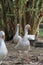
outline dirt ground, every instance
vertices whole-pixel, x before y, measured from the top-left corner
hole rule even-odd
[[[43,65],[43,48],[38,48],[40,47],[35,48],[37,47],[32,47],[31,45],[31,48],[32,50],[28,52],[28,59],[25,60],[25,58],[24,60],[25,54],[21,54],[21,55],[20,57],[20,53],[17,52],[14,48],[15,45],[10,43],[11,42],[6,42],[6,45],[8,49],[8,55],[3,61],[1,65]]]

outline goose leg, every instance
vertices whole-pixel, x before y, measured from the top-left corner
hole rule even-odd
[[[23,57],[24,61],[29,62],[30,60],[28,51],[24,51],[24,56]]]
[[[24,65],[23,62],[22,55],[22,51],[18,51],[20,52],[19,57],[20,60],[21,58],[22,65]]]
[[[25,60],[28,60],[28,51],[25,51]]]
[[[19,53],[19,58],[22,58],[22,53],[23,52],[19,51],[20,55]]]
[[[28,51],[32,51],[31,47],[30,49],[30,44],[29,46]]]

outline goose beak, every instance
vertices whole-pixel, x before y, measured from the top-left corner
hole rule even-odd
[[[17,26],[20,26],[20,24],[17,24]]]
[[[3,34],[2,39],[5,40],[5,35],[4,36]]]
[[[31,27],[30,27],[27,29],[31,31]]]

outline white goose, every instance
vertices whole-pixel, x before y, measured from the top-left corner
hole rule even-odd
[[[15,36],[13,38],[14,43],[16,43],[16,45],[21,38],[22,38],[19,34],[19,26],[21,25],[17,24],[17,30]]]
[[[28,35],[27,37],[28,33],[28,28],[30,31],[31,28],[29,24],[28,23],[25,27],[25,33],[23,38],[18,41],[18,43],[14,48],[19,51],[19,50],[25,52],[25,51],[29,51],[30,49],[30,43],[28,39]]]
[[[2,31],[0,31],[0,63],[1,65],[3,58],[4,60],[7,55],[8,51],[4,41],[5,39],[5,33]]]

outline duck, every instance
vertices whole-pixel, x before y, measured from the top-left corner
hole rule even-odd
[[[4,31],[0,31],[0,64],[1,64],[3,59],[5,59],[8,53],[7,46],[6,48],[5,41],[5,32]]]
[[[25,33],[22,39],[19,40],[17,44],[14,48],[19,51],[23,52],[27,52],[26,53],[30,50],[30,43],[28,39],[28,35],[27,37],[28,33],[28,29],[31,30],[31,27],[28,23],[25,27],[25,31],[24,29]]]
[[[19,28],[20,24],[17,24],[17,29],[16,33],[13,38],[13,41],[16,45],[21,38],[22,40],[22,38],[19,34]]]

